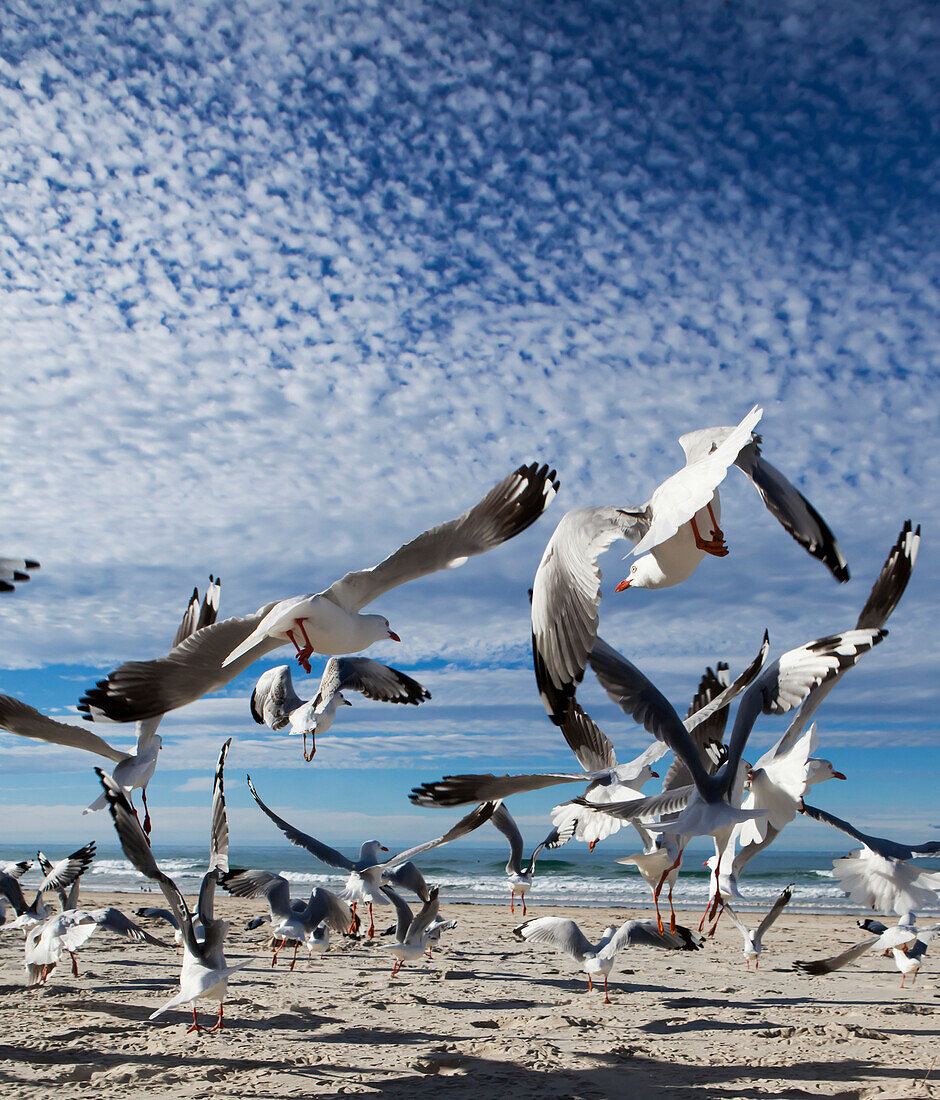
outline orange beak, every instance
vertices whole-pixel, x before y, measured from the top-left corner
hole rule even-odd
[[[616,587],[615,591],[619,593],[625,590],[631,586],[629,578],[622,580]]]
[[[388,637],[392,640],[400,643],[401,641],[400,637],[390,629],[388,631]]]

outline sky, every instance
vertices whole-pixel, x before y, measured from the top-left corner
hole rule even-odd
[[[610,0],[519,3],[162,2],[137,4],[42,1],[10,6],[0,52],[0,553],[39,558],[42,571],[0,602],[0,690],[69,721],[81,691],[122,661],[165,653],[192,587],[222,576],[222,615],[248,613],[267,601],[323,588],[348,570],[372,565],[425,528],[460,513],[523,461],[556,466],[562,489],[544,517],[520,538],[460,568],[392,591],[374,605],[403,639],[369,652],[418,678],[433,694],[422,708],[384,706],[356,697],[305,765],[297,741],[254,725],[247,704],[256,675],[290,656],[284,649],[221,691],[167,717],[160,765],[149,791],[157,845],[205,836],[212,768],[222,740],[232,735],[228,787],[233,836],[257,843],[275,838],[241,781],[247,770],[268,802],[309,832],[335,843],[418,840],[441,831],[453,814],[411,807],[409,787],[448,772],[570,767],[573,759],[540,706],[531,669],[527,590],[552,529],[567,508],[596,504],[640,505],[680,463],[679,434],[736,421],[759,402],[765,455],[812,499],[838,536],[854,578],[842,587],[783,533],[736,470],[721,489],[728,559],[707,559],[686,583],[669,591],[614,594],[627,544],[605,555],[601,630],[684,711],[704,668],[724,659],[740,670],[768,628],[774,653],[852,625],[904,519],[923,524],[922,554],[888,637],[819,710],[820,751],[850,777],[817,790],[817,803],[901,840],[940,824],[936,801],[938,526],[938,32],[935,5],[895,0],[645,3]],[[0,832],[8,842],[113,840],[107,817],[79,815],[97,795],[93,757],[0,734]],[[627,760],[647,742],[588,678],[580,698]],[[542,794],[512,803],[528,838],[540,840],[554,797]],[[843,838],[797,821],[787,843],[847,851]],[[759,750],[779,736],[786,719],[762,719],[753,736]],[[112,725],[97,731],[126,747],[134,732]]]

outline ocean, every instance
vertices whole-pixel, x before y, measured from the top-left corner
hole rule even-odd
[[[608,843],[589,853],[584,845],[573,845],[539,859],[533,887],[526,900],[538,907],[576,905],[633,908],[651,907],[651,894],[635,869],[612,861],[632,849]],[[832,856],[824,852],[775,851],[771,849],[752,860],[738,886],[745,900],[738,906],[743,910],[767,909],[787,884],[794,883],[791,910],[865,915],[865,911],[849,902],[832,875]],[[505,873],[507,848],[462,846],[431,851],[417,861],[427,881],[441,887],[442,912],[448,901],[507,905],[510,891]],[[342,888],[346,876],[317,863],[305,851],[286,844],[232,847],[230,866],[262,868],[282,873],[293,883],[296,897],[315,887]],[[102,845],[82,884],[85,891],[159,892],[155,885],[136,872],[116,845]],[[157,851],[160,866],[188,896],[196,893],[206,865],[206,847],[168,846]],[[704,908],[709,888],[709,871],[701,862],[711,854],[710,846],[688,849],[674,894],[676,908]],[[19,860],[27,855],[20,846],[0,845],[0,860]],[[49,858],[60,858],[75,846],[59,844],[43,848]],[[922,869],[940,871],[940,859],[916,861]],[[23,878],[24,889],[40,881],[37,867]],[[940,904],[926,911],[940,914]],[[342,848],[348,856],[355,850]]]

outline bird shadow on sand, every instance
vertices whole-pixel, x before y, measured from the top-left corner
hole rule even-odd
[[[819,1095],[834,1095],[847,1100],[869,1094],[872,1081],[891,1087],[911,1076],[911,1071],[854,1059],[831,1062],[810,1061],[784,1066],[709,1065],[693,1066],[634,1055],[627,1045],[621,1052],[592,1056],[600,1064],[584,1068],[558,1069],[529,1067],[510,1061],[447,1053],[429,1054],[414,1064],[415,1074],[382,1081],[369,1081],[370,1092],[387,1100],[435,1100],[439,1097],[472,1100],[504,1090],[520,1097],[537,1097],[541,1100],[567,1100],[572,1097],[603,1100],[699,1100],[710,1096],[724,1100],[769,1095],[765,1084],[756,1091],[753,1081],[779,1081],[772,1094],[778,1100],[798,1100]],[[835,1087],[835,1091],[819,1092],[819,1085]]]

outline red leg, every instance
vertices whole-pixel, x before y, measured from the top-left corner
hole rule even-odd
[[[75,977],[79,976],[76,957],[72,951],[68,951],[71,958],[72,969],[72,973]]]
[[[698,529],[694,515],[690,521],[692,529],[695,545],[700,550],[717,557],[723,557],[728,555],[729,551],[720,530],[716,528],[711,539],[704,539]]]
[[[673,904],[673,888],[674,884],[670,883],[668,895],[670,910],[670,931],[675,933],[677,923],[676,916]]]
[[[352,921],[348,934],[353,935],[357,930],[357,923],[356,912],[357,902],[354,901],[351,905]]]
[[[396,976],[396,975],[401,967],[401,960],[396,959],[395,964],[394,962],[393,969],[391,975],[392,977]]]
[[[299,943],[295,943],[295,947],[292,959],[289,970],[293,972],[296,963],[297,953],[299,947]]]
[[[370,926],[368,931],[368,935],[370,939],[374,938],[375,930],[373,912],[373,903],[369,901]]]
[[[212,1033],[221,1030],[225,1030],[225,1026],[223,1020],[223,1002],[220,1001],[218,1018],[217,1021],[213,1027],[208,1029],[208,1033]]]
[[[609,1004],[611,1003],[609,998],[608,991],[607,977],[605,974],[604,983],[605,1000],[604,1003]]]
[[[284,945],[283,941],[279,944],[273,946],[273,950],[271,968],[275,967],[277,962],[277,958],[280,950]]]
[[[592,984],[592,980],[590,974],[588,976],[588,991],[591,992],[593,988]]]
[[[522,896],[522,907],[523,916],[526,916],[527,912],[526,906],[525,893]]]
[[[192,1009],[193,1017],[193,1021],[191,1025],[187,1030],[187,1034],[195,1032],[200,1034],[202,1030],[202,1026],[198,1025],[195,1004]]]
[[[511,903],[510,908],[512,913],[514,914],[514,901],[515,893],[511,888],[511,893],[510,897],[511,899]]]

